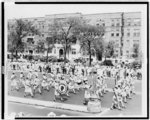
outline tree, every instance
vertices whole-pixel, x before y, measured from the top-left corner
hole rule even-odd
[[[104,55],[106,60],[107,56],[109,58],[114,56],[114,42],[112,41],[108,41],[110,42],[106,43]]]
[[[94,47],[96,51],[96,55],[98,60],[102,60],[102,56],[104,51],[104,41],[101,37],[101,39],[96,39],[94,43]]]
[[[64,50],[64,59],[66,62],[66,54],[69,53],[71,47],[72,39],[73,35],[74,37],[74,28],[80,23],[81,19],[77,17],[70,17],[69,19],[68,17],[66,21],[59,21],[56,19],[54,20],[55,24],[54,22],[55,29],[57,29],[57,34],[56,32],[57,36],[57,39],[62,43]]]
[[[81,49],[82,49],[87,51],[89,56],[89,66],[91,66],[91,59],[92,61],[91,57],[92,53],[92,49],[96,46],[96,43],[100,43],[100,39],[101,40],[104,33],[104,28],[101,26],[97,26],[99,27],[92,25],[90,25],[85,22],[86,23],[84,23],[77,28],[77,30],[79,34],[79,39],[80,37],[79,41],[80,39]],[[97,48],[98,50],[98,45]]]
[[[42,52],[42,54],[45,50],[44,41],[38,41],[37,46],[36,44],[36,49],[38,53]]]
[[[52,37],[48,37],[46,38],[47,48],[47,63],[48,61],[48,55],[49,51],[53,49],[55,46],[54,46],[56,39],[53,35],[53,37],[51,36]]]
[[[39,31],[36,29],[35,28],[32,23],[27,21],[23,21],[22,19],[19,19],[15,20],[15,21],[13,25],[13,28],[11,29],[9,34],[8,35],[8,40],[9,46],[7,46],[11,48],[9,48],[7,49],[13,51],[11,52],[16,52],[16,58],[16,60],[18,55],[17,53],[20,52],[24,51],[25,45],[24,41],[23,43],[23,38],[25,38],[29,33],[38,34],[39,34]],[[11,47],[10,46],[11,44],[13,46]]]

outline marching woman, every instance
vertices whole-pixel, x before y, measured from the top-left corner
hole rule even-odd
[[[25,85],[24,97],[26,97],[28,93],[29,94],[30,94],[32,98],[33,96],[33,94],[31,82],[28,78],[26,78]]]
[[[102,91],[105,95],[106,93],[107,85],[105,81],[106,78],[103,78],[101,75],[102,87]]]
[[[54,95],[54,100],[52,101],[56,101],[57,97],[58,99],[59,97],[62,102],[64,100],[59,92],[59,85],[58,81],[55,81],[55,85],[53,86],[55,86]]]
[[[118,98],[118,103],[120,107],[121,109],[121,107],[124,108],[125,108],[125,106],[123,102],[122,92],[121,94],[121,92],[123,91],[120,91],[117,96]],[[120,88],[119,87],[119,89],[120,89]]]
[[[45,90],[49,91],[49,85],[47,81],[47,77],[45,73],[43,75],[43,80],[41,84],[41,85],[44,90],[47,89]]]
[[[87,105],[90,99],[91,95],[90,94],[89,87],[88,85],[85,89],[84,99],[84,103],[82,104]]]
[[[20,88],[24,87],[25,81],[25,77],[22,71],[20,74]]]
[[[100,77],[99,75],[97,82],[98,82],[97,85],[97,89],[96,94],[100,97],[98,98],[103,97],[103,93],[102,86],[103,88],[102,81],[100,78]]]
[[[112,104],[110,109],[112,110],[116,108],[120,110],[121,110],[120,106],[118,102],[118,98],[116,94],[114,94],[112,100]]]
[[[37,89],[39,93],[42,94],[41,89],[41,83],[37,76],[36,77],[34,80],[33,89],[35,95],[35,93]]]
[[[74,95],[76,93],[75,91],[75,87],[74,84],[75,84],[73,80],[71,80],[68,85],[68,90],[69,88],[68,92],[73,91]]]
[[[27,76],[27,77],[31,82],[32,78],[32,72],[30,71]]]
[[[17,79],[16,81],[17,77],[13,72],[10,79],[11,79],[11,92],[13,90],[17,90],[18,92],[19,88],[18,86],[18,82]]]

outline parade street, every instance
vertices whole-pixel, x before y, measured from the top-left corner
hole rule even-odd
[[[137,115],[141,114],[141,102],[142,104],[141,99],[142,99],[141,94],[142,89],[141,88],[141,81],[135,81],[135,87],[136,95],[133,95],[132,99],[128,100],[129,101],[125,104],[126,108],[121,111],[116,109],[112,110],[110,110],[110,107],[112,103],[112,98],[113,94],[112,89],[114,86],[114,80],[112,79],[107,79],[106,82],[108,86],[109,92],[108,92],[101,98],[101,102],[102,108],[108,108],[104,111],[97,115],[103,116],[124,115],[126,116],[131,115]],[[9,112],[18,112],[18,110],[24,112],[28,114],[32,114],[32,116],[44,116],[50,112],[51,112],[51,110],[58,115],[64,114],[70,116],[77,116],[76,113],[77,112],[69,112],[66,110],[57,110],[49,108],[43,107],[42,108],[37,106],[30,106],[18,103],[12,103],[12,102],[8,104],[9,110]],[[75,94],[71,93],[70,92],[70,97],[64,97],[66,98],[64,102],[62,102],[58,99],[56,102],[66,103],[67,104],[80,105],[85,106],[83,105],[84,95],[84,91],[82,88],[80,91]],[[54,95],[54,88],[51,88],[49,92],[47,91],[42,91],[42,95],[38,94],[35,94],[34,98],[30,97],[32,96],[28,96],[24,99],[32,99],[44,101],[53,101]],[[23,88],[18,91],[10,91],[10,81],[8,80],[9,82],[8,85],[9,90],[8,92],[9,96],[14,96],[24,98],[24,88]],[[83,113],[82,112],[77,115],[79,116],[89,116],[89,114]],[[8,77],[9,80],[9,78],[11,74],[11,72],[9,72]],[[41,77],[41,74],[39,74],[39,77]],[[33,112],[33,114],[31,111],[35,111],[37,112]],[[32,110],[30,111],[28,110]],[[41,111],[43,112],[40,112]]]

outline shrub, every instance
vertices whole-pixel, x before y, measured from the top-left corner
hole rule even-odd
[[[104,65],[109,66],[113,66],[113,64],[111,60],[103,60],[105,61],[101,64]]]

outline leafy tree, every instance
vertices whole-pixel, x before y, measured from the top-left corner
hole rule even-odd
[[[104,55],[106,60],[107,57],[109,57],[109,58],[114,56],[114,42],[112,41],[108,41],[110,42],[106,43]]]
[[[24,39],[27,35],[28,36],[29,33],[38,34],[39,34],[39,31],[36,29],[35,28],[31,22],[25,21],[21,19],[17,19],[13,24],[13,29],[12,27],[10,31],[9,31],[10,33],[8,35],[8,44],[9,42],[8,50],[10,50],[12,52],[16,52],[16,60],[18,55],[17,53],[19,52],[23,52],[25,47],[25,43],[23,41],[23,37]]]
[[[62,43],[64,50],[64,59],[66,62],[66,58],[67,52],[68,54],[71,48],[72,40],[72,39],[74,35],[74,28],[80,23],[81,19],[77,17],[69,17],[71,18],[67,18],[67,20],[63,21],[54,20],[55,24],[54,22],[55,29],[57,29],[57,33],[55,33],[57,37],[57,41],[58,39],[60,43]]]
[[[44,41],[38,41],[37,46],[36,44],[36,49],[38,53],[42,52],[42,54],[45,50]]]
[[[98,43],[96,44],[100,43],[100,39],[101,40],[104,33],[104,28],[100,26],[99,27],[92,25],[90,25],[85,22],[86,23],[82,23],[82,25],[80,25],[77,29],[77,30],[79,34],[80,41],[81,47],[82,49],[87,51],[89,56],[89,66],[91,66],[91,60],[92,50],[96,45],[96,47],[98,51],[98,46],[95,44]]]
[[[104,40],[101,38],[97,39],[96,39],[94,43],[94,47],[96,51],[96,55],[98,60],[102,60],[102,56],[104,51]]]
[[[47,63],[48,61],[48,55],[49,51],[53,49],[55,46],[54,46],[56,39],[54,36],[52,37],[48,37],[46,38],[47,50]]]

